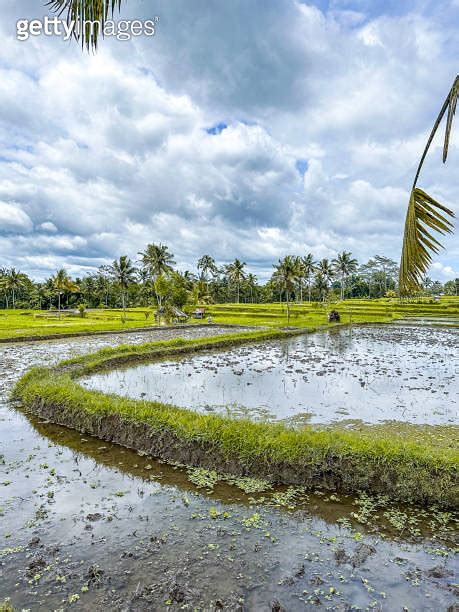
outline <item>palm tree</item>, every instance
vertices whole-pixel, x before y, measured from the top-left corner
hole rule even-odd
[[[316,263],[312,254],[313,253],[309,253],[304,257],[302,259],[302,268],[304,276],[307,280],[308,292],[308,301],[311,302],[311,281],[316,269]]]
[[[115,11],[121,9],[121,0],[48,0],[46,5],[60,16],[65,12],[65,19],[69,22],[73,21],[78,24],[74,34],[76,39],[81,43],[82,48],[86,47],[89,52],[90,49],[95,50],[100,36],[103,36],[103,32],[106,20],[112,18]],[[100,22],[100,27],[90,28],[89,21]]]
[[[314,285],[319,295],[324,302],[328,291],[329,283],[327,279],[321,271],[317,271],[315,276],[315,280]]]
[[[183,279],[187,290],[191,291],[193,287],[193,283],[197,280],[197,278],[195,274],[188,270],[183,271]]]
[[[131,283],[135,281],[136,270],[132,263],[131,259],[123,254],[118,260],[114,260],[110,268],[111,275],[114,280],[121,289],[122,304],[123,312],[123,318],[126,318],[126,297],[127,291]]]
[[[295,257],[297,269],[297,276],[296,281],[298,285],[299,289],[299,300],[302,304],[303,300],[303,282],[305,275],[304,269],[303,260],[301,257],[297,256],[298,257]]]
[[[286,255],[283,260],[279,260],[278,264],[274,265],[275,269],[274,276],[276,282],[286,294],[287,312],[287,320],[289,325],[290,315],[289,300],[290,294],[294,291],[296,282],[300,273],[299,262],[298,258],[290,255]]]
[[[241,302],[240,301],[240,286],[241,282],[245,279],[245,274],[244,270],[246,263],[241,261],[236,258],[233,262],[226,267],[226,272],[228,276],[229,281],[236,284],[237,290],[237,303]]]
[[[201,272],[201,279],[205,280],[207,288],[207,294],[208,292],[208,273],[214,276],[218,273],[218,269],[215,260],[209,255],[204,255],[198,260],[197,267]]]
[[[333,266],[327,258],[323,258],[316,266],[316,270],[321,273],[327,283],[327,290],[328,286],[335,276]]]
[[[16,299],[16,292],[25,286],[27,280],[27,276],[14,268],[9,269],[11,270],[6,270],[3,276],[2,280],[1,285],[5,292],[11,291],[12,299],[12,303],[13,309],[15,309]]]
[[[350,252],[343,251],[342,253],[338,253],[337,257],[333,259],[332,263],[336,272],[340,275],[340,297],[342,301],[344,299],[344,295],[345,287],[348,276],[356,272],[358,265],[357,260],[352,257]]]
[[[7,308],[8,310],[9,303],[8,290],[6,284],[7,286],[7,279],[8,269],[6,268],[0,268],[0,289],[4,292],[6,309]]]
[[[432,260],[432,253],[438,253],[441,245],[429,230],[433,230],[443,235],[452,231],[453,225],[449,218],[454,218],[454,213],[416,186],[425,159],[438,128],[447,111],[447,118],[443,149],[443,164],[447,159],[451,129],[459,94],[459,75],[457,75],[435,122],[418,166],[412,188],[406,217],[399,275],[399,286],[401,295],[408,295],[421,289],[423,279]]]
[[[111,271],[111,265],[103,265],[98,268],[97,274],[96,281],[97,290],[100,303],[102,300],[102,295],[106,307],[108,306],[110,287],[110,280],[112,276]]]
[[[434,283],[434,282],[430,277],[426,276],[423,281],[423,287],[426,291],[427,290],[431,289]]]
[[[173,272],[173,267],[175,264],[174,255],[169,250],[167,246],[161,244],[148,244],[145,251],[137,253],[141,256],[141,263],[144,270],[146,270],[153,284],[157,301],[159,305],[162,299],[156,290],[155,282],[162,275],[167,276]]]
[[[69,288],[72,282],[69,276],[64,268],[59,269],[55,275],[51,277],[51,283],[53,288],[57,293],[57,309],[60,319],[61,313],[61,297]]]
[[[171,253],[166,245],[158,244],[148,244],[144,252],[140,252],[142,267],[146,269],[152,278],[155,279],[162,274],[167,275],[171,273],[176,262],[174,260],[174,255]]]
[[[251,302],[253,303],[253,293],[257,286],[257,278],[254,274],[250,273],[249,273],[246,278],[245,282],[248,289],[249,289]]]

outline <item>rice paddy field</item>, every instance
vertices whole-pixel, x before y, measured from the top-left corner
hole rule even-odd
[[[90,311],[85,318],[32,311],[5,311],[0,319],[0,611],[25,610],[203,611],[391,610],[454,611],[458,595],[457,467],[458,430],[457,407],[459,299],[443,297],[440,303],[354,300],[335,304],[292,304],[289,322],[284,304],[227,304],[206,306],[206,319],[189,325],[159,326],[140,309],[129,309],[124,325],[119,310]],[[341,314],[341,324],[327,324],[327,311],[334,307]]]
[[[457,324],[454,317],[459,317],[459,297],[443,297],[438,303],[426,299],[414,302],[402,302],[398,300],[350,300],[333,304],[312,303],[292,304],[290,308],[290,322],[287,318],[287,311],[285,303],[259,304],[219,304],[204,306],[206,310],[204,321],[211,315],[213,323],[258,326],[281,327],[286,326],[312,328],[327,324],[327,309],[335,308],[340,312],[342,322],[389,322],[402,318],[417,318],[430,319],[432,323],[437,319],[446,324]],[[127,315],[124,319],[120,309],[99,309],[89,310],[84,318],[72,311],[62,311],[60,316],[54,312],[31,310],[0,310],[0,340],[41,337],[45,338],[56,335],[127,330],[146,327],[156,327],[153,310],[144,308],[127,309]],[[188,324],[204,322],[190,318]],[[189,307],[190,313],[195,307]]]

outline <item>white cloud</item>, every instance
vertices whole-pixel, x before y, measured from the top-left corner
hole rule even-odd
[[[425,139],[457,68],[458,43],[457,10],[425,13],[421,3],[397,15],[372,13],[372,2],[331,2],[329,14],[303,2],[283,0],[267,5],[261,13],[245,0],[209,5],[206,0],[189,3],[163,3],[158,36],[125,42],[103,41],[96,56],[83,53],[79,48],[45,36],[18,43],[10,26],[16,18],[47,11],[30,0],[2,2],[0,86],[0,259],[43,276],[64,263],[82,272],[125,252],[133,257],[149,241],[167,242],[183,267],[191,268],[204,251],[223,261],[238,256],[266,275],[273,261],[289,252],[313,251],[317,257],[329,257],[345,247],[363,260],[379,252],[398,259],[408,192]],[[421,177],[422,186],[458,212],[459,178],[454,169],[459,161],[459,129],[454,132],[448,164],[442,168],[437,142]],[[459,268],[459,253],[452,238],[445,239],[446,250],[437,259],[443,270]],[[152,4],[132,0],[122,9],[125,17],[151,17]],[[212,136],[205,129],[224,121],[228,127]],[[304,178],[296,168],[297,159],[307,162]]]
[[[51,233],[56,233],[58,230],[54,223],[50,222],[51,221],[47,221],[42,223],[37,227],[40,229],[46,232]]]
[[[13,232],[18,233],[22,232],[27,233],[33,229],[33,224],[29,216],[17,204],[0,201],[0,233],[11,233]]]
[[[440,262],[434,262],[431,267],[431,275],[436,279],[438,279],[444,282],[459,277],[459,272],[448,265],[444,265]]]

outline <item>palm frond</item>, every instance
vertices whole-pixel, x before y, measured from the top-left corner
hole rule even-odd
[[[432,129],[418,166],[413,185],[406,217],[399,278],[400,295],[407,295],[420,291],[422,278],[426,272],[432,260],[432,253],[437,253],[442,246],[429,230],[433,230],[443,234],[452,233],[453,225],[449,219],[454,217],[453,212],[435,200],[416,186],[423,164],[435,135],[446,112],[447,117],[443,147],[443,164],[447,159],[453,119],[455,115],[459,93],[459,74],[455,80],[445,100]]]
[[[448,110],[447,121],[445,131],[443,154],[443,163],[445,163],[447,158],[448,153],[449,141],[453,118],[456,111],[457,101],[459,94],[459,75],[458,75],[449,94],[448,99]]]
[[[430,230],[443,234],[451,233],[454,225],[447,217],[454,218],[453,212],[435,200],[425,192],[417,187],[412,190],[406,217],[399,279],[400,291],[402,295],[409,295],[419,290],[424,276],[432,260],[432,253],[438,253],[442,247],[440,243],[432,234]]]
[[[445,100],[433,127],[424,150],[414,179],[413,188],[415,187],[422,167],[430,147],[435,135],[446,112],[448,111],[444,140],[443,153],[443,163],[445,163],[448,155],[449,141],[453,118],[455,114],[459,92],[459,75],[457,75],[453,84]]]
[[[82,49],[85,45],[88,50],[97,48],[99,36],[103,37],[104,27],[109,15],[112,19],[114,12],[120,10],[122,0],[49,0],[46,4],[49,8],[59,16],[65,15],[68,24],[74,23],[73,33],[75,38],[81,43]]]

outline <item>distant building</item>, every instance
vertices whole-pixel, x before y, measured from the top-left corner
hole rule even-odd
[[[173,318],[175,322],[184,322],[188,319],[188,315],[183,311],[174,305],[171,310],[172,310]],[[154,317],[155,315],[155,320],[157,320],[162,317],[165,317],[165,309],[166,308],[162,307],[156,311]]]
[[[192,315],[194,319],[204,319],[205,317],[205,308],[201,307],[197,307],[193,312]]]

